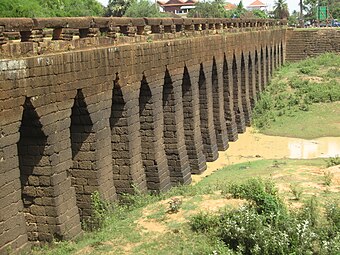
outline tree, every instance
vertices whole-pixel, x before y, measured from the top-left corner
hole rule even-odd
[[[299,2],[300,8],[300,17],[299,18],[300,22],[298,23],[300,23],[300,27],[304,27],[303,12],[304,7],[303,4],[303,0],[300,0],[300,4]]]
[[[331,1],[330,8],[330,12],[332,15],[334,19],[338,19],[339,22],[340,18],[340,1],[336,0],[331,0],[330,3]]]
[[[167,16],[161,13],[160,14],[158,7],[154,4],[150,3],[148,0],[140,0],[132,3],[127,9],[124,15],[124,16],[133,17],[158,17]]]
[[[239,10],[243,10],[244,8],[242,0],[241,0],[238,5],[237,8]]]
[[[340,2],[337,0],[304,0],[304,9],[306,12],[306,17],[309,19],[317,19],[317,7],[320,6],[325,6],[329,7],[329,11],[331,15],[334,19],[339,19],[340,17]]]
[[[0,16],[3,17],[60,17],[69,16],[67,17],[76,16],[101,16],[103,13],[103,6],[96,0],[14,0],[0,0]]]
[[[71,17],[84,16],[102,16],[104,13],[104,7],[96,0],[39,0],[41,5],[47,5],[48,2],[48,10],[50,10],[50,16],[64,17],[65,16]]]
[[[268,16],[266,12],[262,10],[252,10],[251,13],[255,16],[253,17],[264,19],[268,18]]]
[[[1,0],[0,3],[0,17],[46,17],[45,12],[41,6],[38,1],[26,0],[15,0],[17,1],[9,0]]]
[[[109,1],[105,15],[106,16],[111,16],[122,17],[131,4],[135,2],[135,0],[109,0]]]
[[[299,18],[299,11],[298,13],[295,9],[292,14],[289,16],[288,21],[289,26],[294,26],[295,28],[298,24]]]
[[[274,17],[280,19],[287,19],[289,16],[288,6],[285,0],[277,0],[274,4]]]
[[[241,0],[237,6],[237,8],[233,10],[228,11],[227,13],[227,17],[230,18],[236,18],[245,17],[249,16],[249,12],[244,8],[242,0]]]
[[[220,0],[216,0],[212,2],[199,2],[195,5],[195,9],[190,10],[188,14],[188,17],[192,17],[209,18],[225,18],[227,14],[224,8],[224,6],[225,2]]]
[[[322,5],[322,1],[316,0],[304,0],[303,3],[303,9],[305,12],[306,13],[304,17],[305,17],[310,20],[313,20],[317,19],[317,10],[318,4]]]

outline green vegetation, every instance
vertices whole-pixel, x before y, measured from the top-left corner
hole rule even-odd
[[[155,4],[151,3],[147,0],[140,0],[138,1],[132,1],[132,3],[130,3],[124,15],[124,16],[131,17],[167,17],[168,15],[164,13],[161,13],[158,8]]]
[[[14,1],[10,0],[0,0],[0,17],[59,17],[92,16],[99,16],[103,15],[104,11],[104,7],[96,0],[33,0],[18,0]]]
[[[224,1],[216,0],[215,1],[209,2],[199,2],[195,5],[195,9],[190,10],[188,16],[188,17],[213,18],[225,18],[227,17],[227,13],[224,8]]]
[[[306,11],[305,18],[306,18],[310,20],[316,20],[317,18],[317,6],[329,6],[329,11],[333,18],[336,19],[340,19],[340,2],[337,0],[304,0],[303,2],[304,8],[305,13]]]
[[[92,16],[115,16],[120,17],[124,16],[135,17],[156,17],[169,16],[166,14],[160,13],[158,9],[152,1],[144,0],[109,0],[108,6],[104,8],[97,0],[18,0],[14,1],[8,0],[0,0],[0,17],[49,17]],[[224,0],[214,0],[212,1],[201,1],[196,4],[196,8],[189,12],[189,17],[222,18],[268,18],[268,16],[275,18],[290,18],[289,23],[292,25],[297,25],[298,13],[296,12],[289,17],[288,6],[285,0],[277,0],[274,4],[274,11],[270,13],[258,10],[248,11],[244,8],[242,0],[239,3],[236,9],[227,11],[223,8],[228,2]],[[336,0],[303,0],[304,11],[306,12],[305,18],[311,20],[316,20],[316,12],[318,3],[322,6],[327,6],[327,1],[331,15],[335,19],[340,19],[340,2]]]
[[[35,249],[33,254],[97,254],[239,254],[248,254],[251,250],[255,254],[289,254],[288,252],[299,254],[303,251],[319,252],[317,254],[339,254],[339,234],[340,220],[339,187],[332,183],[326,187],[324,176],[327,161],[319,159],[315,160],[264,160],[234,165],[220,170],[193,186],[182,186],[171,189],[168,193],[156,195],[140,194],[124,196],[122,204],[116,204],[113,210],[95,194],[92,199],[95,219],[100,219],[100,227],[91,232],[85,232],[84,236],[75,242],[56,242],[51,245]],[[298,201],[289,188],[291,182],[302,190]],[[219,205],[221,209],[209,213],[204,209],[210,200],[209,207]],[[231,204],[235,201],[243,201],[240,206]],[[254,175],[262,179],[253,179]],[[289,241],[293,245],[287,245]],[[292,213],[290,208],[294,208]]]
[[[226,1],[222,0],[216,0],[208,2],[199,2],[195,5],[195,9],[190,10],[188,17],[211,18],[268,18],[266,11],[259,10],[247,11],[244,7],[242,1],[239,2],[236,9],[232,10],[226,11],[224,7],[226,5]]]
[[[325,136],[338,136],[340,132],[339,122],[340,110],[340,89],[339,85],[340,81],[340,56],[335,54],[328,53],[316,58],[303,61],[296,63],[288,64],[279,70],[265,90],[261,95],[254,109],[253,118],[253,125],[265,134],[306,138],[313,138]]]
[[[105,16],[109,16],[122,17],[131,4],[135,2],[134,0],[109,0],[106,10]]]
[[[115,16],[119,17],[123,16],[132,17],[167,17],[168,15],[164,13],[161,13],[155,3],[151,3],[150,1],[146,0],[110,0],[106,9],[105,16]]]
[[[288,18],[289,16],[288,6],[285,0],[276,0],[274,4],[274,9],[273,13],[275,18],[284,19]]]
[[[308,106],[308,111],[295,110],[289,109],[290,112],[286,115],[270,116],[271,120],[270,122],[265,119],[259,120],[267,126],[261,126],[260,131],[265,134],[270,135],[290,137],[295,137],[307,139],[312,139],[320,137],[337,137],[340,133],[339,119],[340,113],[340,102],[335,102],[333,103],[321,103],[313,104]],[[255,127],[259,127],[258,123]],[[255,123],[257,120],[254,120]]]
[[[102,200],[98,191],[95,191],[91,196],[91,205],[93,212],[93,214],[91,218],[86,221],[83,222],[83,228],[86,230],[90,231],[97,230],[103,228],[106,223],[109,216],[114,210],[113,205],[104,201],[103,198]]]
[[[337,157],[332,157],[326,160],[327,162],[327,167],[336,166],[336,165],[340,165],[340,156],[335,156]]]
[[[232,185],[229,190],[233,198],[243,198],[250,202],[245,206],[237,209],[224,211],[216,215],[201,213],[193,217],[191,224],[192,228],[196,231],[202,232],[224,242],[228,248],[239,254],[332,254],[338,254],[340,251],[340,237],[339,218],[340,210],[339,206],[326,207],[326,218],[321,214],[314,198],[307,202],[302,209],[289,211],[280,197],[272,182],[259,179],[250,179],[246,183],[239,185]]]
[[[107,7],[105,8],[96,0],[18,0],[14,1],[8,0],[0,0],[0,17],[66,17],[89,16],[115,16],[122,17],[120,16],[139,17],[163,17],[168,15],[159,12],[158,8],[147,0],[135,0],[131,1],[123,0],[110,0]]]
[[[334,176],[335,175],[330,172],[331,171],[326,171],[325,173],[324,171],[324,183],[326,186],[330,186],[332,182],[332,180]]]

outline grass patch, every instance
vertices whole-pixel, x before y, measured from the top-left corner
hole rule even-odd
[[[334,175],[325,170],[328,165],[328,159],[298,160],[284,159],[286,160],[262,160],[238,164],[226,167],[218,171],[204,179],[196,185],[199,189],[211,185],[219,186],[224,193],[229,193],[229,186],[235,185],[239,185],[255,177],[274,180],[273,181],[281,188],[280,193],[289,200],[297,200],[305,202],[313,196],[317,194],[319,198],[336,199],[338,195],[340,198],[340,186],[336,192],[326,193],[327,188],[330,184],[330,175],[334,180]]]
[[[276,118],[272,121],[268,127],[264,127],[260,129],[261,133],[268,135],[280,136],[289,137],[296,137],[306,139],[312,139],[320,137],[335,137],[339,136],[340,132],[340,102],[335,102],[333,103],[319,103],[310,105],[308,111],[296,111],[292,112],[288,115],[283,115]]]
[[[321,159],[311,160],[285,160],[262,160],[234,165],[221,169],[195,185],[175,187],[167,193],[158,195],[139,194],[125,196],[125,204],[117,205],[106,214],[102,212],[101,202],[96,198],[96,203],[99,207],[103,221],[102,227],[92,232],[85,232],[84,236],[74,242],[59,242],[34,250],[33,254],[109,254],[225,254],[237,254],[232,246],[228,245],[224,239],[215,234],[220,231],[213,229],[201,231],[199,225],[210,224],[209,222],[216,222],[216,214],[218,219],[235,215],[243,219],[247,216],[251,217],[258,226],[254,231],[266,231],[266,236],[261,236],[259,232],[258,238],[267,238],[267,234],[275,236],[263,225],[268,219],[262,217],[271,213],[288,212],[287,205],[298,206],[305,208],[314,196],[322,213],[328,205],[327,215],[317,214],[318,222],[326,222],[328,233],[330,221],[326,217],[334,219],[333,225],[339,224],[336,220],[338,216],[338,206],[340,194],[339,183],[331,182],[328,187],[325,182],[324,173],[329,174],[326,170],[327,164],[326,160]],[[227,203],[223,209],[214,213],[202,210],[201,206],[209,199],[211,205],[225,201],[231,201],[230,197],[247,199],[251,203],[246,204],[247,210],[238,208]],[[138,224],[141,220],[163,226],[164,231],[159,232],[147,231]],[[178,212],[168,213],[169,206],[168,202],[177,197],[182,200]],[[192,227],[192,215],[203,215],[201,219],[197,216],[194,231]],[[249,191],[249,182],[255,177],[263,178],[253,182]],[[292,221],[298,222],[298,218],[288,218]],[[334,246],[330,239],[321,239],[327,241]],[[289,225],[293,228],[298,225]],[[333,176],[333,180],[339,177]]]
[[[316,58],[307,60],[296,63],[287,64],[276,73],[271,82],[262,93],[254,109],[253,116],[253,125],[262,132],[267,134],[306,138],[312,138],[339,134],[340,110],[340,91],[340,56],[335,54],[328,53]],[[310,127],[314,128],[307,128],[307,122]]]

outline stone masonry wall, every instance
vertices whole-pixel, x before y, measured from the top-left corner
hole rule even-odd
[[[286,52],[285,56],[287,61],[297,61],[305,59],[308,57],[313,57],[321,54],[327,52],[335,52],[340,53],[340,30],[335,28],[324,29],[292,30],[291,29],[287,31],[287,45]]]
[[[6,49],[12,49],[0,62],[0,254],[27,249],[33,243],[56,239],[65,240],[74,238],[81,234],[81,221],[91,216],[91,194],[97,190],[106,201],[114,201],[121,194],[138,189],[142,192],[162,192],[174,185],[189,184],[193,173],[202,173],[206,168],[206,161],[216,160],[219,150],[228,149],[228,141],[237,141],[237,134],[244,131],[245,125],[250,123],[250,110],[255,103],[259,91],[265,87],[270,75],[270,62],[276,68],[284,62],[283,57],[276,60],[271,58],[280,56],[285,47],[286,30],[279,26],[261,29],[225,27],[229,32],[223,32],[223,27],[212,25],[207,33],[193,32],[198,27],[193,23],[185,26],[193,33],[182,34],[181,26],[176,25],[162,26],[175,33],[174,39],[134,42],[129,44],[80,47],[83,42],[80,38],[79,48],[53,53],[18,55],[14,48],[23,50],[36,44],[35,33],[21,35],[25,42],[4,44]],[[90,30],[79,31],[81,37],[92,35]],[[276,54],[266,54],[270,48],[277,49]],[[133,30],[123,26],[125,33]],[[60,38],[60,34],[56,30],[54,36]]]

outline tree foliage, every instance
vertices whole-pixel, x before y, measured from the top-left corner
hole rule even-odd
[[[298,13],[295,9],[289,17],[288,20],[288,24],[291,26],[297,26],[299,21],[299,11]]]
[[[212,2],[199,2],[195,5],[195,9],[190,10],[188,17],[210,18],[223,18],[227,17],[227,14],[224,8],[224,1],[218,0],[216,0]]]
[[[14,0],[0,0],[0,17],[70,17],[75,16],[99,16],[103,15],[103,6],[96,0]]]
[[[287,19],[289,16],[288,6],[285,0],[277,0],[274,4],[274,17],[280,19]]]
[[[259,18],[264,19],[268,18],[268,16],[266,12],[262,10],[252,10],[251,13],[253,14],[255,18]]]
[[[160,17],[167,16],[161,13],[156,5],[151,3],[147,0],[138,0],[140,1],[135,1],[130,4],[125,13],[124,16],[133,17]]]
[[[306,18],[311,19],[317,19],[317,7],[320,6],[327,6],[329,7],[329,11],[333,18],[336,19],[340,19],[340,1],[338,0],[305,0],[303,1],[304,5],[304,10],[306,13]]]
[[[268,16],[266,12],[261,10],[256,10],[248,11],[244,8],[243,3],[244,2],[240,1],[236,8],[233,10],[226,11],[224,7],[226,3],[224,0],[215,0],[211,2],[201,2],[197,3],[195,9],[191,10],[189,13],[188,17],[192,17],[213,18],[268,18]]]
[[[236,18],[247,17],[249,16],[249,12],[244,8],[242,0],[241,0],[237,6],[237,8],[233,10],[228,11],[227,13],[227,17],[230,18]]]
[[[305,16],[308,19],[317,19],[317,12],[318,0],[304,0],[303,3],[303,8],[306,13]],[[320,3],[321,5],[321,0]]]
[[[136,2],[136,0],[109,0],[105,15],[108,16],[113,16],[120,17],[124,16],[124,15],[127,10],[132,4]]]
[[[1,0],[0,3],[0,17],[42,17],[46,16],[44,11],[38,1],[24,0],[15,0],[17,1],[9,0]]]
[[[241,10],[245,8],[244,7],[242,0],[241,0],[238,5],[237,8],[237,9]]]

